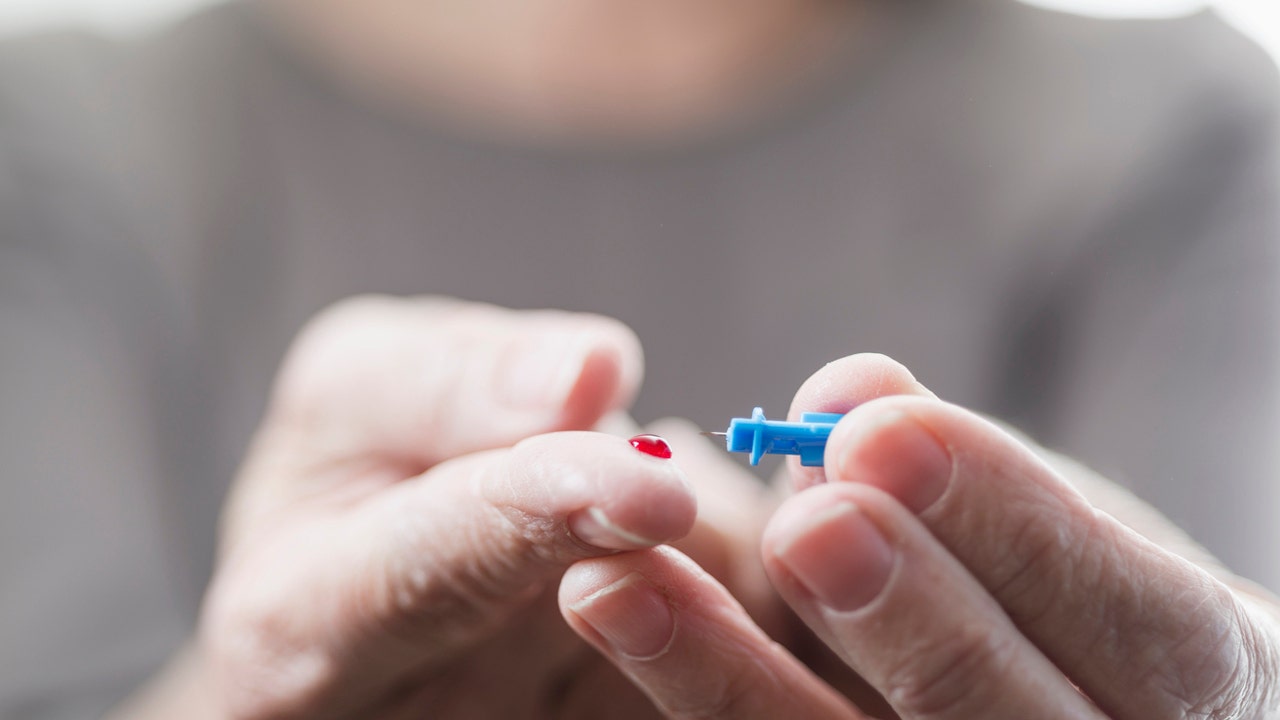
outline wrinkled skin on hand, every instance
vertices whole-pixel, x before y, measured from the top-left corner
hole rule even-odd
[[[1275,597],[1227,571],[1156,512],[1085,468],[1050,453],[969,411],[940,401],[897,364],[881,356],[852,356],[822,368],[798,392],[791,411],[847,412],[828,440],[824,468],[791,467],[794,493],[774,513],[762,537],[762,553],[774,588],[835,656],[807,657],[819,673],[845,690],[852,669],[882,700],[805,715],[826,718],[900,717],[915,720],[982,718],[1266,718],[1280,716],[1280,635]],[[785,690],[773,681],[797,661],[786,653],[756,655],[755,670],[735,651],[708,649],[703,618],[678,600],[710,582],[666,550],[653,550],[578,562],[560,585],[569,623],[594,642],[672,716],[680,717],[699,693],[712,695],[720,712],[693,714],[699,717],[783,717],[775,711]],[[648,658],[627,658],[591,630],[571,608],[617,577],[638,577],[671,601],[677,631],[668,651]]]
[[[654,717],[658,714],[635,686],[565,626],[555,604],[556,582],[572,562],[677,540],[768,621],[767,584],[755,548],[768,502],[764,488],[740,474],[718,472],[727,464],[680,422],[657,428],[677,444],[678,463],[642,455],[617,436],[583,432],[630,402],[642,376],[639,345],[629,330],[605,318],[552,312],[521,313],[438,299],[359,298],[329,309],[302,333],[281,370],[276,391],[225,513],[222,557],[204,612],[197,650],[223,713],[236,718],[566,717]],[[696,489],[704,508],[695,522],[695,489],[682,468],[713,478]]]
[[[853,356],[824,367],[799,390],[791,411],[847,412],[828,443],[825,469],[790,468],[790,498],[771,494],[678,422],[653,428],[674,442],[674,461],[638,454],[620,437],[588,431],[627,405],[641,378],[639,343],[624,327],[603,318],[563,313],[518,313],[448,301],[365,298],[330,309],[303,333],[282,369],[275,395],[225,514],[223,551],[195,649],[223,715],[238,718],[598,717],[743,718],[1250,718],[1276,715],[1280,639],[1275,598],[1225,570],[1151,509],[1101,478],[962,408],[938,400],[901,366],[882,356]]]

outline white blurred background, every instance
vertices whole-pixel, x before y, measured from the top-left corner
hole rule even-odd
[[[1085,14],[1109,17],[1133,17],[1178,15],[1197,11],[1208,6],[1219,12],[1242,30],[1253,37],[1270,50],[1272,57],[1280,60],[1280,0],[1025,0],[1030,4]]]
[[[129,33],[141,31],[202,5],[210,4],[218,0],[0,0],[0,36],[22,33],[43,27],[71,22],[91,25],[113,33]],[[1031,4],[1094,15],[1120,17],[1176,15],[1197,11],[1207,5],[1214,7],[1239,27],[1270,49],[1274,57],[1280,58],[1280,0],[1026,0]]]

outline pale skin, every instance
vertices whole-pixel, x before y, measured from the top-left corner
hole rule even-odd
[[[305,329],[281,371],[272,404],[226,510],[223,553],[197,636],[171,667],[117,716],[241,718],[578,717],[757,718],[866,718],[886,707],[846,694],[851,668],[902,718],[1257,718],[1280,713],[1280,606],[1272,596],[1225,570],[1162,519],[1123,491],[927,391],[903,367],[881,355],[856,355],[826,365],[799,389],[791,411],[849,411],[829,439],[824,470],[792,468],[790,496],[779,503],[676,422],[664,425],[683,457],[665,461],[638,453],[618,436],[568,429],[595,425],[634,394],[640,375],[640,347],[627,328],[605,318],[554,312],[521,313],[445,300],[370,298],[343,303]],[[805,652],[777,611],[789,607],[835,654],[835,663],[805,653],[805,663],[774,639]],[[761,558],[775,594],[754,569]]]
[[[799,389],[791,410],[851,411],[830,439],[825,472],[793,467],[785,494],[768,493],[677,422],[656,428],[676,445],[674,461],[647,458],[608,432],[641,384],[641,351],[630,330],[606,318],[560,313],[519,313],[440,300],[365,298],[330,309],[303,332],[280,372],[275,392],[225,511],[221,557],[196,636],[166,670],[115,714],[120,718],[395,718],[442,717],[901,718],[1251,718],[1280,716],[1280,627],[1276,599],[1227,571],[1149,508],[1099,477],[934,396],[897,363],[879,356],[853,356],[824,367]],[[523,139],[663,143],[713,130],[778,99],[859,23],[858,4],[814,1],[536,0],[457,3],[275,0],[279,22],[317,61],[372,97]],[[789,609],[834,653],[819,654],[788,620]]]
[[[371,100],[486,135],[512,139],[519,143],[669,146],[711,134],[783,103],[834,65],[847,64],[862,43],[853,40],[877,22],[861,0],[566,0],[408,2],[392,0],[266,0],[265,6],[278,29],[319,66]]]

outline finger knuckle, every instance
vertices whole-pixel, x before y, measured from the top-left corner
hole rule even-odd
[[[991,705],[991,695],[997,691],[991,680],[1008,677],[1015,669],[1017,646],[1013,640],[980,625],[974,625],[936,639],[927,646],[906,654],[887,674],[881,688],[887,701],[900,713],[911,718],[960,717],[980,716],[982,708]]]
[[[283,364],[276,386],[273,404],[278,409],[301,412],[327,397],[330,391],[359,364],[361,350],[369,344],[360,339],[378,331],[388,313],[394,312],[400,301],[387,296],[365,295],[345,299],[323,310],[306,324],[295,339]]]
[[[326,352],[348,345],[352,335],[385,325],[388,318],[402,312],[407,302],[391,296],[370,294],[351,297],[337,302],[320,311],[305,324],[294,342],[294,359],[311,359],[324,356]]]
[[[202,643],[214,676],[219,700],[227,717],[237,720],[292,720],[313,716],[334,684],[336,669],[332,656],[297,630],[293,609],[272,599],[249,600],[215,593],[207,607],[201,630]]]
[[[1019,524],[995,539],[1002,551],[987,583],[992,595],[1005,607],[1011,618],[1021,627],[1034,627],[1059,621],[1063,601],[1071,597],[1088,596],[1101,580],[1104,558],[1089,554],[1088,548],[1094,546],[1090,539],[1101,531],[1096,517],[1090,515],[1066,522],[1055,512],[1053,517],[1046,517],[1046,511],[1026,512]],[[1073,594],[1064,594],[1062,588],[1073,588]]]
[[[1184,612],[1185,622],[1173,636],[1164,639],[1162,648],[1151,653],[1158,658],[1148,664],[1140,679],[1162,696],[1169,699],[1173,707],[1182,717],[1212,720],[1246,717],[1267,692],[1261,669],[1268,666],[1267,646],[1245,608],[1231,590],[1213,580],[1205,578],[1205,586],[1189,590],[1192,611]]]
[[[493,517],[487,527],[496,528],[494,535],[508,544],[506,554],[515,558],[517,567],[547,568],[578,560],[590,553],[565,528],[566,507],[562,498],[548,490],[579,482],[570,478],[584,478],[582,466],[562,437],[542,434],[518,442],[507,456],[499,472],[503,480],[494,484],[494,476],[474,478],[472,491]],[[515,488],[540,488],[538,494]],[[576,452],[583,452],[587,446],[578,444]],[[495,484],[502,489],[495,491]]]
[[[466,572],[439,573],[424,571],[421,583],[398,576],[387,576],[384,582],[359,598],[354,614],[374,637],[421,648],[424,658],[445,655],[451,650],[462,645],[470,635],[488,624],[494,624],[501,616],[499,610],[505,598],[488,588],[485,582]]]
[[[369,567],[370,581],[358,584],[365,589],[354,598],[353,615],[364,619],[379,636],[415,643],[434,654],[457,646],[478,629],[501,620],[504,608],[523,597],[530,597],[543,589],[545,583],[539,570],[545,566],[540,555],[542,550],[514,528],[513,522],[496,508],[480,504],[491,512],[456,529],[458,540],[474,551],[466,555],[442,557],[433,545],[438,535],[423,519],[408,513],[386,530],[397,539],[392,544],[402,550]]]

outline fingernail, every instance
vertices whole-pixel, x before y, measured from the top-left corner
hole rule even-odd
[[[823,605],[839,612],[850,612],[864,607],[879,595],[887,584],[894,564],[894,549],[872,522],[851,503],[841,502],[812,515],[794,518],[780,529],[776,555],[794,577]]]
[[[594,593],[568,608],[595,630],[618,653],[633,659],[645,660],[660,656],[669,646],[674,636],[675,628],[674,615],[664,596],[636,572]]]
[[[599,548],[614,550],[631,550],[652,547],[658,545],[660,541],[654,541],[631,532],[614,523],[602,509],[591,507],[572,514],[568,519],[568,525],[571,532],[582,541]]]
[[[506,352],[497,369],[496,391],[500,400],[510,406],[525,409],[554,407],[564,402],[581,373],[584,360],[588,353],[589,346],[583,333],[544,331],[532,337],[515,342]]]
[[[860,427],[853,436],[844,440],[845,451],[839,458],[836,475],[839,479],[864,483],[884,490],[914,513],[923,512],[943,495],[950,484],[953,465],[950,453],[915,419],[900,411],[888,411]]]

